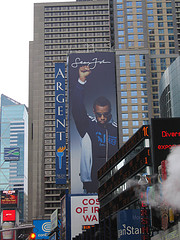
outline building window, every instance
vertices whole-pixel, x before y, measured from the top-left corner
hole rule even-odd
[[[127,96],[127,91],[122,91],[121,94],[122,98],[123,97]]]
[[[141,102],[144,103],[148,103],[148,99],[146,98],[141,98]]]
[[[131,82],[135,82],[136,80],[136,76],[131,76],[130,79]]]
[[[124,135],[127,134],[129,134],[129,129],[127,128],[123,128],[125,129],[122,129]]]
[[[118,40],[120,42],[124,42],[124,37],[119,37]]]
[[[136,73],[136,69],[130,69],[130,74],[135,75]]]
[[[131,91],[131,96],[137,96],[137,91]]]
[[[160,61],[161,66],[161,70],[165,70],[166,68],[166,58],[161,58]]]
[[[120,82],[125,82],[126,81],[126,77],[125,76],[121,76],[123,77],[120,77]]]
[[[132,111],[138,111],[138,106],[137,105],[133,105],[132,107]]]
[[[128,126],[128,121],[122,121],[122,126],[125,127],[123,126]]]
[[[130,67],[136,67],[135,55],[129,55]]]
[[[139,121],[132,121],[132,125],[134,126],[138,126],[139,125]]]
[[[122,98],[121,101],[122,104],[127,104],[127,98]]]
[[[145,61],[145,55],[139,55],[140,67],[142,67],[146,66]]]
[[[165,54],[165,49],[160,49],[159,52],[160,50],[160,54]]]
[[[120,67],[125,67],[126,66],[125,61],[125,55],[120,55],[119,58],[120,63]]]
[[[122,106],[121,109],[123,111],[128,111],[128,106]]]
[[[134,104],[135,102],[135,104],[139,102],[138,101],[137,98],[132,98],[131,100],[131,104],[132,102]]]
[[[132,113],[132,118],[138,118],[138,113]]]
[[[122,119],[127,119],[128,118],[128,114],[123,113],[122,115]]]
[[[124,142],[128,141],[129,137],[127,136],[123,136],[123,142]]]
[[[148,113],[142,113],[142,118],[148,118]]]
[[[137,84],[136,83],[132,83],[134,84],[131,84],[131,89],[136,89],[137,88]]]
[[[174,35],[170,35],[168,36],[169,40],[174,40]]]
[[[151,70],[157,70],[156,59],[157,58],[152,58],[151,61]]]
[[[142,111],[148,111],[148,105],[142,105]]]
[[[120,69],[120,73],[121,75],[125,75],[126,74],[126,70],[124,69]]]

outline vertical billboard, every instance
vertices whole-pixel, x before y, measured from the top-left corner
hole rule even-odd
[[[118,139],[116,97],[115,65],[115,57],[114,53],[99,52],[101,53],[79,53],[69,55],[68,66],[70,118],[69,122],[70,134],[70,150],[71,172],[71,193],[93,193],[97,192],[98,185],[97,172],[118,149]]]
[[[81,233],[84,228],[84,226],[91,226],[97,224],[99,224],[99,213],[98,215],[99,209],[99,205],[98,196],[96,195],[72,195],[71,198],[71,239],[77,235]]]
[[[180,144],[180,118],[157,118],[151,120],[152,141],[152,147],[154,172],[158,174],[158,166],[160,166],[162,161],[166,160],[167,156],[170,152],[170,150],[172,147]]]
[[[65,104],[65,63],[55,63],[55,124],[56,144],[56,184],[66,184],[66,125]]]

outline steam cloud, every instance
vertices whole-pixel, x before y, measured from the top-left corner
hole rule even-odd
[[[180,145],[177,146],[172,148],[170,153],[167,157],[167,178],[162,184],[162,180],[159,175],[155,175],[150,178],[156,178],[156,180],[158,176],[159,180],[158,183],[154,184],[153,187],[150,187],[148,193],[148,198],[147,195],[147,191],[145,190],[148,185],[145,181],[147,180],[145,176],[140,176],[140,180],[134,179],[130,179],[127,183],[127,188],[128,188],[135,185],[140,185],[140,189],[136,192],[139,199],[148,205],[152,207],[156,207],[158,208],[161,206],[163,202],[168,205],[175,210],[180,210]],[[145,196],[142,199],[142,192],[145,191],[143,195]]]
[[[165,201],[174,209],[180,210],[180,144],[179,146],[173,147],[170,154],[168,155],[167,160],[167,179],[163,182],[162,193]]]

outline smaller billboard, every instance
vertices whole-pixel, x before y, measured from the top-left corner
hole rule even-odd
[[[58,228],[58,209],[56,209],[51,215],[51,231],[53,231],[57,226]]]
[[[4,208],[16,208],[18,204],[18,192],[14,190],[11,191],[11,190],[7,191],[1,191],[1,206],[2,210]]]
[[[2,240],[13,240],[15,239],[14,236],[15,231],[11,230],[7,231],[2,232]],[[5,230],[14,228],[14,222],[4,222],[2,225],[2,230]]]
[[[141,220],[140,209],[129,209],[127,210],[123,210],[118,212],[117,217],[117,224],[118,240],[141,240]]]
[[[82,232],[83,227],[87,225],[87,226],[94,225],[99,223],[99,213],[98,215],[99,209],[99,205],[98,196],[96,195],[71,195],[71,238],[75,237],[77,235]]]
[[[18,161],[20,158],[20,148],[18,147],[11,147],[9,148],[4,148],[4,161]]]
[[[49,239],[49,236],[48,236],[51,230],[51,221],[49,220],[33,220],[33,224],[35,227],[33,230],[33,231],[36,235],[36,239]]]
[[[16,210],[3,210],[3,222],[15,221],[16,219]]]

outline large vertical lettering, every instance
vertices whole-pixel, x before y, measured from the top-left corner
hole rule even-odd
[[[65,105],[65,64],[63,63],[55,63],[55,119],[56,125],[55,123],[56,139],[56,184],[66,184],[66,138],[65,134],[66,130],[66,126]]]

